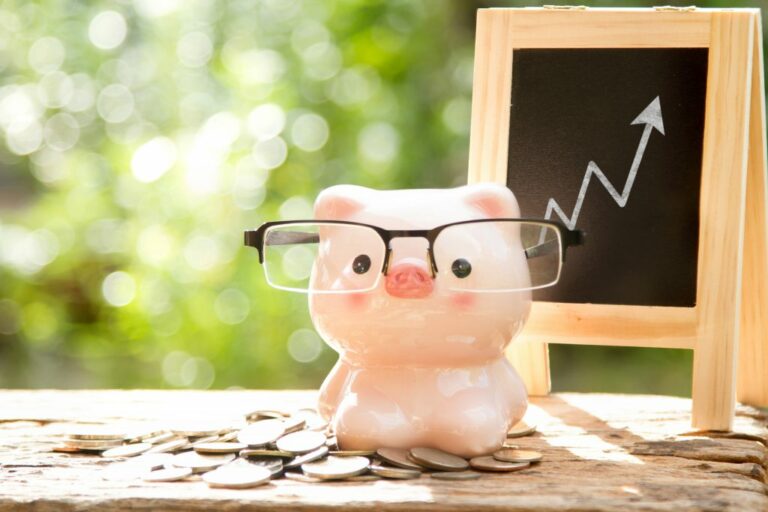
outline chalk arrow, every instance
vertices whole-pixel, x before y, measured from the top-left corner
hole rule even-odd
[[[631,125],[643,124],[650,125],[658,130],[663,135],[665,135],[664,127],[661,110],[659,97],[657,96],[632,122]]]
[[[631,125],[646,124],[635,154],[628,176],[621,193],[620,194],[593,160],[589,162],[580,188],[575,206],[570,218],[565,213],[554,198],[549,198],[545,215],[545,219],[550,219],[553,212],[557,214],[564,224],[570,229],[575,229],[579,214],[592,176],[596,176],[617,204],[622,208],[626,205],[649,139],[650,135],[654,128],[665,136],[664,127],[659,97],[657,96],[631,123]]]

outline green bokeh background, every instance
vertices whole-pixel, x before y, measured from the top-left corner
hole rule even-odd
[[[315,194],[330,184],[351,183],[380,188],[445,187],[466,183],[475,18],[476,8],[533,5],[524,2],[308,0],[233,1],[127,0],[110,2],[10,1],[0,2],[0,244],[0,387],[57,388],[317,388],[337,357],[313,332],[304,296],[273,290],[266,285],[254,251],[243,248],[241,232],[266,220],[307,216]],[[554,389],[690,394],[691,358],[689,351],[595,347],[551,346]],[[699,2],[699,6],[735,7],[732,2]],[[630,6],[624,2],[582,2],[595,6]],[[631,6],[650,6],[657,2],[633,2]],[[763,1],[738,4],[759,8]]]

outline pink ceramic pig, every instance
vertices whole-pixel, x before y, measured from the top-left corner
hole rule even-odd
[[[319,333],[341,356],[320,390],[319,411],[332,422],[341,449],[349,450],[388,447],[432,447],[468,457],[489,453],[501,448],[510,427],[521,419],[528,407],[525,386],[504,355],[504,349],[521,330],[530,311],[531,291],[484,293],[453,291],[444,286],[445,272],[432,275],[425,248],[427,240],[416,238],[394,238],[391,242],[392,254],[387,271],[373,291],[335,294],[310,294],[310,314]],[[451,189],[379,191],[357,186],[335,186],[324,191],[315,202],[315,219],[355,221],[390,229],[427,229],[456,221],[487,218],[519,217],[519,208],[513,193],[502,185],[480,184]],[[488,265],[493,272],[501,263],[496,255],[504,251],[503,247],[481,247],[472,265]],[[525,259],[511,263],[527,274]]]

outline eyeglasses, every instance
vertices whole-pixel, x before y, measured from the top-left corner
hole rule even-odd
[[[426,240],[426,258],[433,278],[439,278],[450,291],[497,292],[532,290],[554,285],[559,279],[567,247],[583,244],[584,232],[577,230],[570,230],[560,222],[534,219],[502,218],[463,221],[443,225],[427,230],[390,230],[362,223],[332,220],[303,220],[267,222],[255,230],[244,231],[245,245],[256,248],[268,282],[273,287],[290,291],[320,293],[342,293],[370,291],[377,287],[382,275],[386,276],[393,257],[393,240],[401,238],[421,238]]]

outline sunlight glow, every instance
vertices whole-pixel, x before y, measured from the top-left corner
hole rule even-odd
[[[544,440],[552,446],[563,448],[577,457],[584,459],[619,462],[624,462],[634,464],[643,464],[642,460],[632,455],[623,448],[615,444],[608,442],[596,435],[587,433],[585,429],[566,423],[561,419],[548,413],[544,409],[530,403],[524,419],[530,425],[547,425],[549,429],[556,431],[558,435],[548,436]]]

